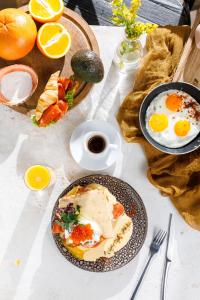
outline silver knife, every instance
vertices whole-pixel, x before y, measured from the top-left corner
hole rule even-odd
[[[165,257],[165,261],[164,265],[162,281],[161,290],[161,300],[165,300],[166,291],[167,277],[169,269],[169,267],[172,261],[173,252],[174,236],[174,225],[172,217],[172,215],[170,212],[168,227],[167,241]]]

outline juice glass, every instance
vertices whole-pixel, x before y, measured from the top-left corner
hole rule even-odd
[[[35,191],[39,191],[43,190],[47,188],[54,183],[54,175],[52,169],[46,166],[41,165],[37,164],[39,165],[34,165],[29,167],[26,171],[24,176],[24,180],[27,187],[30,189]]]

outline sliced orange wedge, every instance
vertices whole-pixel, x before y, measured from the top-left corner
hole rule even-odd
[[[64,5],[63,0],[30,0],[29,5],[29,11],[32,17],[37,21],[43,23],[49,22],[56,21],[62,16],[64,9]]]
[[[39,30],[38,32],[37,39],[37,45],[40,51],[45,55],[50,58],[55,59],[59,58],[63,56],[67,53],[70,48],[71,44],[71,39],[70,35],[66,29],[62,24],[54,22],[50,22],[52,23],[47,23],[42,25]]]

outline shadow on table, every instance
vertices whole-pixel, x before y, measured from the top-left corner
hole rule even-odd
[[[33,134],[29,134],[26,139],[22,142],[21,147],[18,154],[17,161],[17,167],[16,165],[18,175],[23,176],[27,168],[35,164],[40,164],[45,165],[51,167],[53,171],[60,168],[61,166],[66,170],[66,152],[65,145],[62,140],[62,136],[56,126],[55,127],[43,129],[37,128]]]
[[[100,103],[99,107],[98,107],[94,116],[95,119],[102,119],[106,120],[110,122],[111,121],[116,123],[116,115],[119,108],[124,99],[133,88],[135,74],[131,74],[131,73],[126,74],[120,73],[118,68],[112,63],[105,81],[101,96],[99,103]]]
[[[25,125],[26,119],[27,117],[23,115],[17,113],[12,110],[6,106],[0,105],[0,164],[4,161],[12,154],[16,147],[20,134],[26,134],[27,131]],[[20,117],[20,122],[19,120]]]
[[[82,111],[81,104],[73,110],[68,114],[61,120],[56,124],[46,128],[38,128],[32,126],[30,130],[28,130],[26,139],[22,142],[20,148],[18,152],[17,163],[16,167],[18,176],[23,176],[26,170],[30,165],[39,164],[46,165],[52,168],[56,175],[58,170],[62,168],[64,174],[64,180],[67,179],[66,184],[67,185],[69,181],[73,181],[81,177],[91,174],[93,172],[86,170],[82,169],[74,160],[71,154],[69,144],[70,138],[75,128],[82,122],[86,120],[85,112]],[[89,99],[85,109],[88,110],[90,105]],[[78,118],[74,117],[78,114]],[[65,124],[67,121],[67,127]]]
[[[31,293],[29,300],[43,299],[76,300],[84,299],[91,300],[103,300],[113,296],[118,295],[127,288],[128,283],[132,280],[134,280],[134,275],[138,262],[138,257],[126,266],[116,271],[104,273],[95,273],[82,270],[74,266],[65,259],[59,252],[51,236],[50,228],[48,228],[44,237],[41,260],[41,264],[34,275],[30,289]]]
[[[75,127],[84,119],[84,114],[82,117],[81,114],[79,120],[74,119],[73,115],[77,112],[73,112],[70,114],[66,114],[66,116],[56,124],[45,128],[32,127],[28,132],[27,137],[22,143],[20,149],[18,153],[17,162],[17,174],[22,176],[27,168],[31,165],[37,164],[41,164],[46,165],[50,167],[55,171],[61,168],[63,169],[65,174],[67,174],[73,162],[69,149],[69,144],[70,137]],[[67,126],[65,125],[67,120]]]
[[[119,132],[122,132],[116,118],[117,113],[120,106],[125,98],[133,89],[135,77],[135,73],[131,73],[125,74],[120,73],[117,67],[113,63],[110,68],[104,86],[102,90],[101,100],[99,102],[100,104],[95,113],[93,118],[98,119],[103,119],[111,124],[116,127]],[[121,133],[122,145],[122,150],[119,159],[108,173],[114,176],[124,178],[125,173],[132,174],[135,167],[134,152],[136,147],[140,147],[139,152],[143,153],[140,155],[144,155],[144,151],[140,145],[131,143],[127,143]],[[145,173],[147,168],[146,159],[140,167],[140,172]],[[130,172],[126,171],[130,169]]]
[[[0,283],[1,299],[14,299],[15,294],[20,280],[29,258],[30,252],[36,236],[38,232],[42,219],[49,201],[50,196],[52,192],[52,188],[50,188],[43,193],[37,192],[31,192],[29,193],[22,211],[13,233],[6,249],[5,254],[2,260],[0,271]],[[17,260],[19,260],[19,266],[15,265]],[[13,221],[8,219],[8,223]]]

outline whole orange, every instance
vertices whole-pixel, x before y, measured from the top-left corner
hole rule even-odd
[[[7,60],[14,60],[22,58],[30,52],[34,46],[37,34],[37,29],[35,24],[31,16],[19,9],[9,8],[0,11],[0,57]]]

